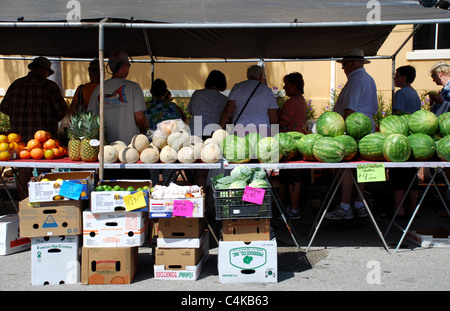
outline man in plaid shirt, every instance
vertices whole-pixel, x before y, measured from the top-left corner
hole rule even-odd
[[[37,57],[27,66],[30,70],[27,76],[18,79],[11,84],[1,103],[0,111],[10,117],[11,132],[20,134],[25,142],[33,138],[36,131],[41,130],[49,131],[53,137],[57,137],[58,124],[63,118],[68,110],[68,106],[63,97],[59,87],[55,82],[46,79],[55,72],[51,68],[51,63],[46,57]],[[32,169],[24,168],[26,169],[19,169],[19,182],[23,187],[18,186],[19,198],[21,201],[28,196],[27,189],[27,184],[32,174]]]

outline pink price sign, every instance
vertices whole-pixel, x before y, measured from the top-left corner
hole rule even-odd
[[[248,202],[257,204],[261,205],[263,202],[265,194],[265,190],[263,189],[258,188],[254,188],[247,186],[246,185],[244,192],[242,200]]]
[[[173,205],[173,209],[172,216],[191,217],[192,217],[193,213],[193,203],[192,201],[184,200],[174,200]]]

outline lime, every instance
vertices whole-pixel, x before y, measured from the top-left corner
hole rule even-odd
[[[135,190],[137,191],[143,191],[143,189],[144,188],[140,187]]]
[[[114,191],[119,191],[121,189],[120,185],[115,185],[113,188]]]
[[[133,186],[129,186],[126,190],[127,191],[135,191],[135,188]]]
[[[95,191],[104,191],[104,186],[103,185],[99,185],[95,187]]]

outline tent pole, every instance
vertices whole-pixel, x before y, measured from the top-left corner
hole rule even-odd
[[[100,142],[99,157],[99,180],[102,180],[104,177],[104,155],[103,157],[104,149],[104,125],[103,127],[104,121],[104,75],[105,77],[104,70],[104,29],[103,24],[107,19],[103,19],[99,25],[99,54],[100,76],[100,89],[99,112],[100,121],[99,138]]]

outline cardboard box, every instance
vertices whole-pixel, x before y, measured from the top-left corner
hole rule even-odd
[[[406,236],[406,238],[415,243],[421,247],[450,247],[450,231],[446,230],[442,228],[432,228],[430,229],[413,231],[415,230],[409,230]]]
[[[31,247],[31,239],[27,237],[23,238],[20,237],[19,228],[19,216],[16,214],[12,214],[8,215],[4,215],[0,216],[0,255],[7,255],[30,249]]]
[[[137,269],[138,261],[138,247],[99,248],[93,247],[82,247],[81,283],[84,285],[103,284],[130,284],[134,278]]]
[[[270,219],[265,218],[263,219],[247,219],[225,220],[222,221],[222,241],[242,241],[246,242],[257,241],[267,241],[271,240],[271,234]]]
[[[31,238],[31,263],[32,285],[44,285],[73,284],[80,283],[81,270],[80,269],[80,253],[81,249],[80,240],[80,236],[73,235],[69,236],[35,237]]]
[[[83,212],[83,246],[88,247],[127,247],[140,246],[144,244],[147,234],[148,216],[147,212],[125,212],[97,213],[95,214],[88,210]]]
[[[28,198],[19,202],[20,232],[20,237],[37,237],[57,235],[77,235],[82,233],[82,210],[86,201],[75,201],[77,200],[60,201],[33,203],[29,203]]]
[[[192,217],[197,218],[204,218],[205,200],[204,195],[202,190],[202,197],[179,198],[177,199],[150,199],[149,206],[149,216],[152,218],[168,218],[172,217],[174,200],[189,201],[193,202],[193,210]]]
[[[206,236],[206,240],[204,241],[203,254],[201,258],[197,264],[191,266],[187,265],[182,269],[168,269],[163,265],[154,265],[154,278],[158,280],[197,280],[202,270],[205,263],[209,257],[209,246],[208,233]]]
[[[198,248],[165,248],[155,247],[155,266],[163,266],[159,267],[160,271],[163,270],[192,270],[192,266],[197,266],[197,265],[205,252],[209,252],[209,239],[207,234]],[[189,265],[191,268],[188,269]]]
[[[91,211],[94,213],[106,213],[118,211],[126,211],[126,208],[124,200],[124,196],[138,192],[136,191],[93,191],[91,195]],[[98,183],[98,185],[109,185],[112,187],[118,185],[123,188],[126,189],[131,186],[135,189],[142,188],[145,186],[151,188],[153,183],[149,180],[103,180]],[[132,210],[135,211],[148,211],[149,199],[149,193],[148,189],[143,191],[146,203],[145,207]]]
[[[45,173],[40,175],[37,182],[28,182],[29,200],[31,202],[45,202],[65,200],[69,200],[69,198],[63,197],[60,196],[60,191],[64,180],[65,181],[82,185],[81,193],[79,199],[80,200],[89,200],[92,191],[94,187],[94,171],[73,171],[75,172]],[[41,181],[45,178],[50,181]]]
[[[163,218],[158,221],[158,238],[198,238],[202,235],[205,228],[205,220],[201,218],[185,218],[178,217],[174,218]]]
[[[204,229],[202,236],[197,238],[174,238],[158,237],[156,240],[157,245],[156,246],[160,248],[196,248],[200,247],[203,242],[207,237],[209,232],[205,230]]]
[[[277,283],[277,244],[275,239],[269,241],[254,241],[247,243],[240,241],[219,241],[218,264],[219,282],[224,283],[251,283],[255,282],[266,283]]]

